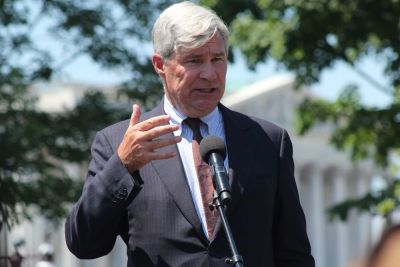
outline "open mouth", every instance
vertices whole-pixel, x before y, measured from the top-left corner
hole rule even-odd
[[[218,89],[216,88],[199,88],[195,90],[199,92],[202,93],[212,93]]]

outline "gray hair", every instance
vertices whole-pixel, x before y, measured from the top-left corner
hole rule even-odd
[[[152,37],[154,52],[160,54],[164,59],[168,59],[178,48],[186,48],[190,49],[200,47],[210,39],[218,32],[220,33],[224,41],[226,53],[228,52],[229,42],[229,32],[226,26],[222,20],[215,12],[210,9],[203,7],[187,1],[186,1],[172,5],[163,11],[155,23],[152,32]]]

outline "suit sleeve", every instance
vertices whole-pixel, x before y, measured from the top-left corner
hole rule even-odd
[[[306,231],[306,226],[305,217],[300,202],[296,184],[294,177],[294,173],[293,150],[291,141],[286,131],[282,130],[280,145],[280,161],[278,183],[276,207],[275,206],[274,235],[275,245],[274,250],[277,266],[284,267],[314,267],[315,265]]]
[[[141,185],[137,177],[133,177],[123,165],[117,154],[111,147],[104,132],[97,133],[92,145],[91,152],[92,157],[81,197],[72,209],[66,221],[65,228],[65,234],[67,246],[72,253],[79,258],[87,259],[99,257],[105,255],[110,252],[114,245],[117,236],[121,235],[125,242],[127,242],[127,230],[126,205],[133,192],[139,190]]]

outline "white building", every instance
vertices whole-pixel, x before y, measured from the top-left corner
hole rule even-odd
[[[346,267],[351,260],[362,257],[371,243],[371,218],[367,215],[351,214],[347,222],[330,222],[327,218],[325,210],[334,203],[348,198],[363,195],[370,187],[370,182],[373,175],[371,163],[365,162],[356,164],[351,161],[348,154],[336,150],[328,143],[332,127],[327,124],[321,124],[303,136],[296,135],[294,128],[295,108],[306,97],[311,96],[307,90],[293,91],[294,82],[291,76],[281,76],[258,82],[228,95],[223,99],[223,103],[233,109],[249,115],[269,120],[287,129],[292,139],[294,150],[294,158],[296,166],[296,177],[301,200],[307,219],[307,228],[312,246],[313,254],[319,267]],[[113,251],[109,256],[94,260],[77,260],[66,248],[63,231],[63,224],[59,229],[55,229],[52,238],[52,242],[55,248],[55,259],[57,267],[91,267],[126,266],[125,245],[118,239]],[[40,218],[35,218],[33,223],[26,223],[16,228],[8,235],[9,245],[9,253],[13,241],[21,236],[25,238],[27,243],[24,249],[26,254],[35,254],[45,232],[50,230],[52,226]],[[69,107],[80,97],[82,90],[77,90],[72,87],[65,87],[64,90],[57,90],[49,94],[45,94],[40,100],[42,104],[49,103],[57,103],[58,107],[62,106]],[[34,266],[34,260],[25,261],[25,266]]]

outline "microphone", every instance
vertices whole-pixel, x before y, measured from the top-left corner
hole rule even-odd
[[[231,195],[229,182],[228,175],[226,169],[224,165],[224,160],[226,156],[226,149],[224,141],[220,138],[216,136],[206,136],[200,143],[200,152],[203,160],[209,164],[211,169],[211,173],[214,187],[221,203],[225,205],[229,204],[231,200]]]

